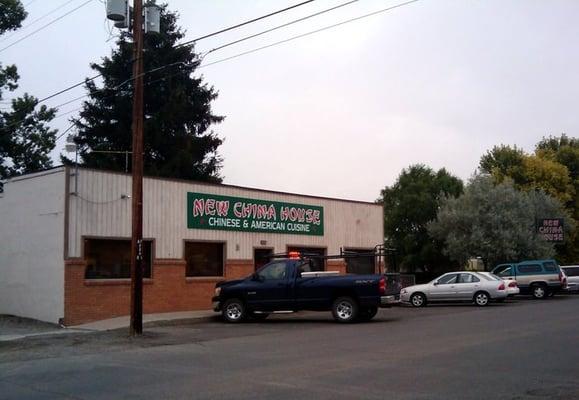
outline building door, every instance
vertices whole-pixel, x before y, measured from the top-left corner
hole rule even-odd
[[[376,268],[375,264],[376,256],[367,254],[372,254],[374,250],[362,249],[349,249],[345,252],[360,254],[360,256],[356,257],[346,258],[346,272],[349,274],[375,274]]]
[[[268,249],[261,248],[257,248],[255,249],[254,250],[254,263],[255,271],[256,271],[263,266],[269,262],[270,262],[273,254],[273,249],[267,248]]]

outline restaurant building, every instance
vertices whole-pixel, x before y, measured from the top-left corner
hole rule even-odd
[[[383,241],[383,213],[380,204],[277,192],[229,185],[146,177],[143,184],[144,313],[157,313],[209,309],[216,281],[248,276],[267,261],[272,254],[299,251],[310,254],[339,254],[340,250],[367,252]],[[71,167],[58,168],[22,176],[6,181],[0,197],[0,314],[9,314],[72,325],[129,314],[130,288],[131,178],[129,174]],[[373,273],[381,268],[373,258],[318,260],[315,266],[322,270],[337,270],[343,273]]]

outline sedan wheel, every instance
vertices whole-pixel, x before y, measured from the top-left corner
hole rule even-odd
[[[477,306],[484,306],[488,305],[490,298],[488,294],[483,292],[477,292],[474,297],[474,301]]]
[[[426,305],[426,298],[423,294],[419,293],[416,293],[412,295],[410,300],[411,304],[415,307],[422,307]]]

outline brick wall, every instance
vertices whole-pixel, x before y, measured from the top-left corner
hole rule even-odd
[[[83,259],[70,259],[65,262],[65,310],[64,325],[71,325],[128,315],[130,304],[130,280],[126,279],[97,281],[84,279],[86,264]],[[224,278],[185,278],[185,271],[186,264],[184,260],[174,259],[156,259],[153,264],[152,279],[144,279],[143,292],[143,305],[144,313],[156,313],[210,309],[215,283]],[[247,276],[253,272],[253,262],[249,260],[227,260],[225,269],[225,279],[234,279]]]
[[[155,259],[153,264],[152,279],[144,279],[143,292],[143,303],[144,313],[159,313],[210,309],[215,283],[224,279],[238,279],[249,275],[254,271],[253,260],[227,260],[225,268],[225,278],[191,278],[185,277],[186,264],[184,260],[174,259]],[[130,304],[130,280],[126,279],[112,280],[84,280],[86,264],[85,259],[70,259],[65,262],[65,325],[75,325],[93,321],[128,315]],[[327,271],[340,271],[343,275],[347,269],[344,261],[329,260],[326,267]]]

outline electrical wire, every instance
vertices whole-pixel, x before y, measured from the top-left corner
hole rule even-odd
[[[57,11],[61,9],[67,5],[75,1],[80,1],[78,0],[69,0],[54,9],[43,15],[39,17],[27,24],[26,24],[16,31],[11,34],[1,39],[0,38],[0,42],[3,42],[11,38],[21,32],[21,31],[26,29],[47,17],[51,15]]]
[[[352,0],[338,5],[318,12],[289,22],[254,34],[245,37],[225,44],[212,49],[205,53],[205,55],[239,43],[262,35],[291,25],[323,14],[337,9],[351,4],[356,2],[359,0]]]
[[[373,12],[357,17],[353,18],[334,24],[302,34],[291,37],[290,38],[278,41],[271,44],[260,47],[247,51],[206,64],[200,65],[199,68],[202,68],[221,63],[233,59],[246,55],[282,44],[301,38],[330,29],[352,22],[392,10],[404,6],[420,1],[418,0],[411,0],[409,1],[392,6]]]
[[[399,8],[420,1],[418,0],[412,0],[402,3],[382,9],[334,24],[302,34],[298,35],[247,51],[228,57],[205,64],[201,64],[198,68],[203,68],[253,53],[282,44],[317,33],[337,27],[355,21]],[[176,63],[168,64],[145,72],[141,75],[145,75],[177,64],[185,64],[182,62],[178,62]],[[56,108],[66,105],[78,100],[89,96],[91,94],[87,94],[58,105]],[[135,78],[130,78],[113,88],[112,90],[117,90],[127,83],[133,80]],[[55,118],[59,118],[81,109],[83,107],[79,107],[57,116]],[[223,46],[219,46],[222,48],[227,46],[227,44]],[[208,51],[204,56],[208,54]]]
[[[315,1],[316,0],[308,0],[280,10],[261,16],[230,27],[226,28],[220,30],[197,38],[180,44],[174,47],[180,47],[189,45],[201,40],[232,30],[249,24],[284,12],[301,6]]]
[[[94,0],[88,0],[83,3],[75,8],[46,24],[34,31],[3,48],[0,51],[1,52],[19,43],[33,35],[41,31],[55,23],[74,12],[92,2]]]
[[[75,126],[75,123],[72,123],[70,126],[57,137],[56,136],[55,141],[57,141],[61,138]]]
[[[227,28],[211,33],[181,44],[174,47],[179,47],[214,36],[218,34],[232,30],[269,17],[278,14],[298,7],[315,1],[316,0],[308,0],[280,10],[258,17],[248,21],[243,22]],[[98,78],[102,76],[102,73],[92,77],[84,80],[43,98],[38,101],[39,104],[43,102],[75,88],[84,84],[87,80],[90,81]],[[87,3],[92,1],[93,0],[88,0]],[[83,3],[81,6],[85,5],[86,3]],[[5,48],[0,50],[0,52],[5,49]],[[11,46],[16,43],[13,43]],[[65,16],[59,17],[61,18]]]
[[[352,0],[338,5],[315,13],[266,30],[225,44],[212,49],[204,53],[203,57],[211,53],[233,45],[265,34],[291,25],[323,14],[354,3],[360,0]],[[54,108],[59,108],[89,96],[89,94],[85,94],[58,105],[54,106]],[[170,66],[174,65],[174,63],[148,71],[145,71],[141,76],[145,75]],[[124,84],[132,80],[132,78],[111,89],[114,90],[118,89]],[[43,98],[39,103],[43,101]]]

